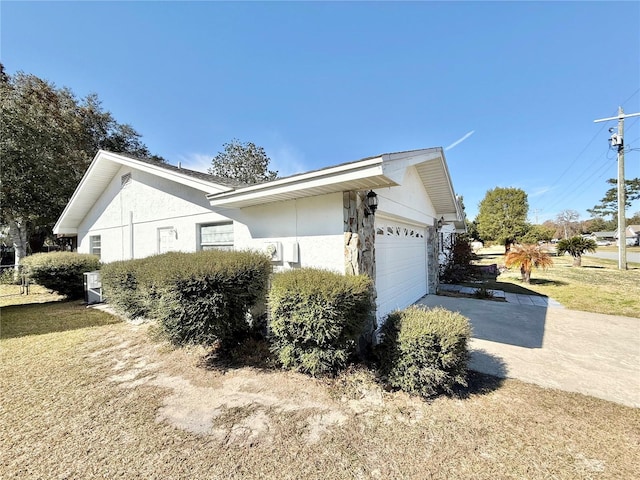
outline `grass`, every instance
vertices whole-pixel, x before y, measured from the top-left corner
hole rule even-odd
[[[553,257],[554,266],[546,270],[534,269],[531,276],[531,284],[526,284],[521,281],[518,269],[507,270],[499,276],[496,282],[486,282],[487,288],[502,290],[508,292],[550,296],[567,308],[575,310],[640,318],[640,264],[630,262],[626,271],[618,270],[617,261],[601,259],[589,256],[582,256],[582,267],[573,267],[571,255]],[[503,247],[483,249],[479,252],[479,264],[493,264],[504,265]],[[478,284],[468,284],[474,286]]]
[[[334,380],[317,380],[289,372],[243,368],[224,370],[199,367],[207,351],[200,347],[176,349],[150,339],[147,326],[134,326],[72,301],[7,307],[1,309],[0,342],[0,478],[39,478],[306,479],[581,479],[640,478],[640,410],[577,394],[545,389],[515,381],[472,374],[470,390],[429,402],[380,389],[370,371],[357,367]]]

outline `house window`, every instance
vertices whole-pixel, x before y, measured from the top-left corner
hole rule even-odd
[[[177,236],[176,230],[172,227],[164,227],[162,228],[158,228],[158,253],[160,254],[175,250],[175,240]]]
[[[200,225],[199,230],[199,241],[201,250],[210,250],[214,249],[229,250],[233,250],[234,241],[233,222]]]
[[[101,255],[101,237],[100,235],[96,235],[94,236],[90,236],[89,249],[90,254],[97,255],[99,258]]]

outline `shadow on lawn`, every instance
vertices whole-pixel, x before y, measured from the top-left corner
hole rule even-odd
[[[534,285],[557,286],[564,286],[568,285],[568,282],[556,280],[552,280],[536,278],[531,278],[530,283]],[[526,290],[529,292],[532,292],[527,294],[532,294],[541,295],[538,293],[534,292],[530,290]]]
[[[198,361],[197,366],[206,370],[214,370],[225,371],[250,367],[259,370],[269,370],[277,368],[276,362],[271,353],[268,342],[264,338],[248,337],[237,345],[224,348],[219,344],[216,345]]]
[[[15,305],[3,307],[0,319],[0,339],[6,339],[34,335],[41,335],[120,323],[120,319],[107,313],[87,308],[83,301],[61,301],[33,304]]]

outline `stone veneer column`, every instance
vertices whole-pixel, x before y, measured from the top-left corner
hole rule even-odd
[[[428,274],[427,294],[436,294],[439,283],[438,252],[438,234],[436,226],[427,226],[426,229],[427,256]]]
[[[355,191],[343,192],[344,235],[345,274],[350,275],[364,274],[369,276],[373,281],[372,300],[375,304],[376,295],[375,284],[375,219],[374,215],[365,216],[362,197]],[[372,333],[377,329],[375,311],[365,330],[364,340],[369,344],[372,340]]]

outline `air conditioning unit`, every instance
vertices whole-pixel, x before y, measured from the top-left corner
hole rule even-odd
[[[85,302],[89,305],[103,302],[102,293],[102,289],[100,273],[99,271],[93,271],[84,273],[84,286]]]

